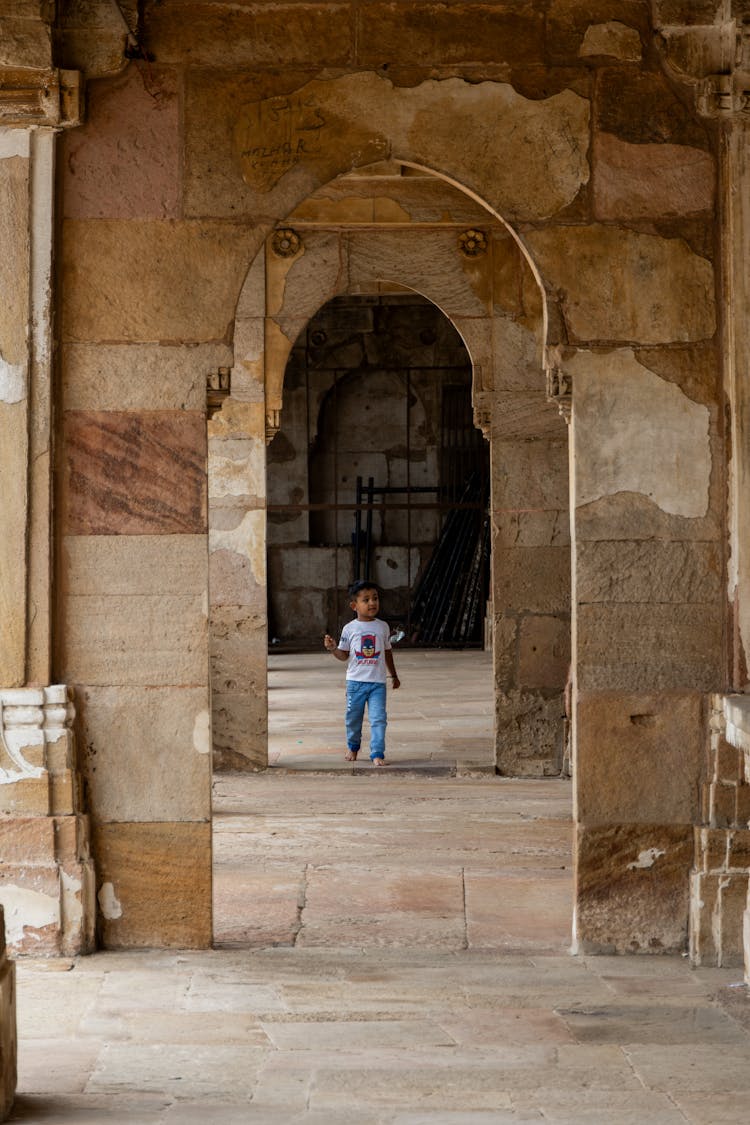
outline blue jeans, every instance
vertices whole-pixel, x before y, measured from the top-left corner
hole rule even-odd
[[[361,744],[362,727],[365,705],[367,705],[370,728],[370,759],[385,758],[385,731],[387,723],[386,710],[386,685],[383,683],[346,680],[346,711],[345,720],[346,726],[347,746],[350,751],[359,751]]]

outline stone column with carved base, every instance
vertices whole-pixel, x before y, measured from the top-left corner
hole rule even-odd
[[[88,821],[83,812],[72,728],[74,712],[67,687],[50,685],[52,661],[52,545],[51,512],[53,387],[52,309],[53,214],[56,132],[78,120],[76,75],[48,68],[48,54],[38,68],[25,64],[24,70],[1,70],[3,97],[0,112],[0,194],[4,207],[0,222],[0,473],[3,501],[0,522],[0,903],[4,904],[9,947],[16,953],[73,954],[92,949],[94,933],[93,871],[88,849]]]

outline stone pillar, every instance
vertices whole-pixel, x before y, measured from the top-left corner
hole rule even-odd
[[[93,874],[88,848],[88,821],[83,812],[72,725],[74,711],[66,687],[50,685],[52,658],[51,598],[52,584],[51,487],[52,475],[52,324],[51,301],[55,133],[70,112],[77,118],[71,87],[52,71],[45,82],[33,72],[26,80],[38,104],[29,107],[29,89],[19,90],[18,105],[4,101],[6,127],[0,128],[0,194],[4,201],[0,225],[0,470],[3,504],[0,540],[0,790],[0,900],[5,906],[10,946],[17,952],[74,954],[92,949],[94,921]],[[26,126],[25,115],[49,124]]]
[[[235,337],[236,364],[229,375],[228,396],[208,423],[210,635],[212,726],[214,769],[253,770],[267,766],[267,661],[266,576],[266,447],[267,413],[264,385],[265,252],[259,253],[249,273],[237,313]],[[278,417],[278,409],[269,408],[271,425]]]
[[[17,1049],[15,989],[15,965],[7,957],[5,944],[2,906],[0,909],[0,1120],[4,1120],[11,1109],[15,1092],[17,1075],[16,1071]]]
[[[722,676],[721,559],[716,520],[710,516],[720,503],[711,486],[715,436],[708,407],[688,397],[674,381],[659,377],[655,353],[647,369],[628,348],[575,353],[565,361],[572,386],[571,467],[573,519],[574,773],[577,826],[576,947],[580,952],[668,952],[684,949],[687,938],[689,881],[703,752],[704,694]]]

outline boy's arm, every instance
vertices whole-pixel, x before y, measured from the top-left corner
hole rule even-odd
[[[400,681],[396,672],[392,650],[386,649],[384,653],[385,663],[392,680],[392,686],[395,691],[400,685]]]
[[[334,638],[327,634],[324,637],[324,647],[330,652],[340,661],[346,661],[349,657],[349,651],[338,648],[334,639]]]

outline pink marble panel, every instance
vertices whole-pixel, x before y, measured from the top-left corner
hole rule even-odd
[[[65,469],[64,520],[66,533],[86,535],[204,533],[207,529],[206,425],[202,411],[102,412],[69,411],[65,416]]]

